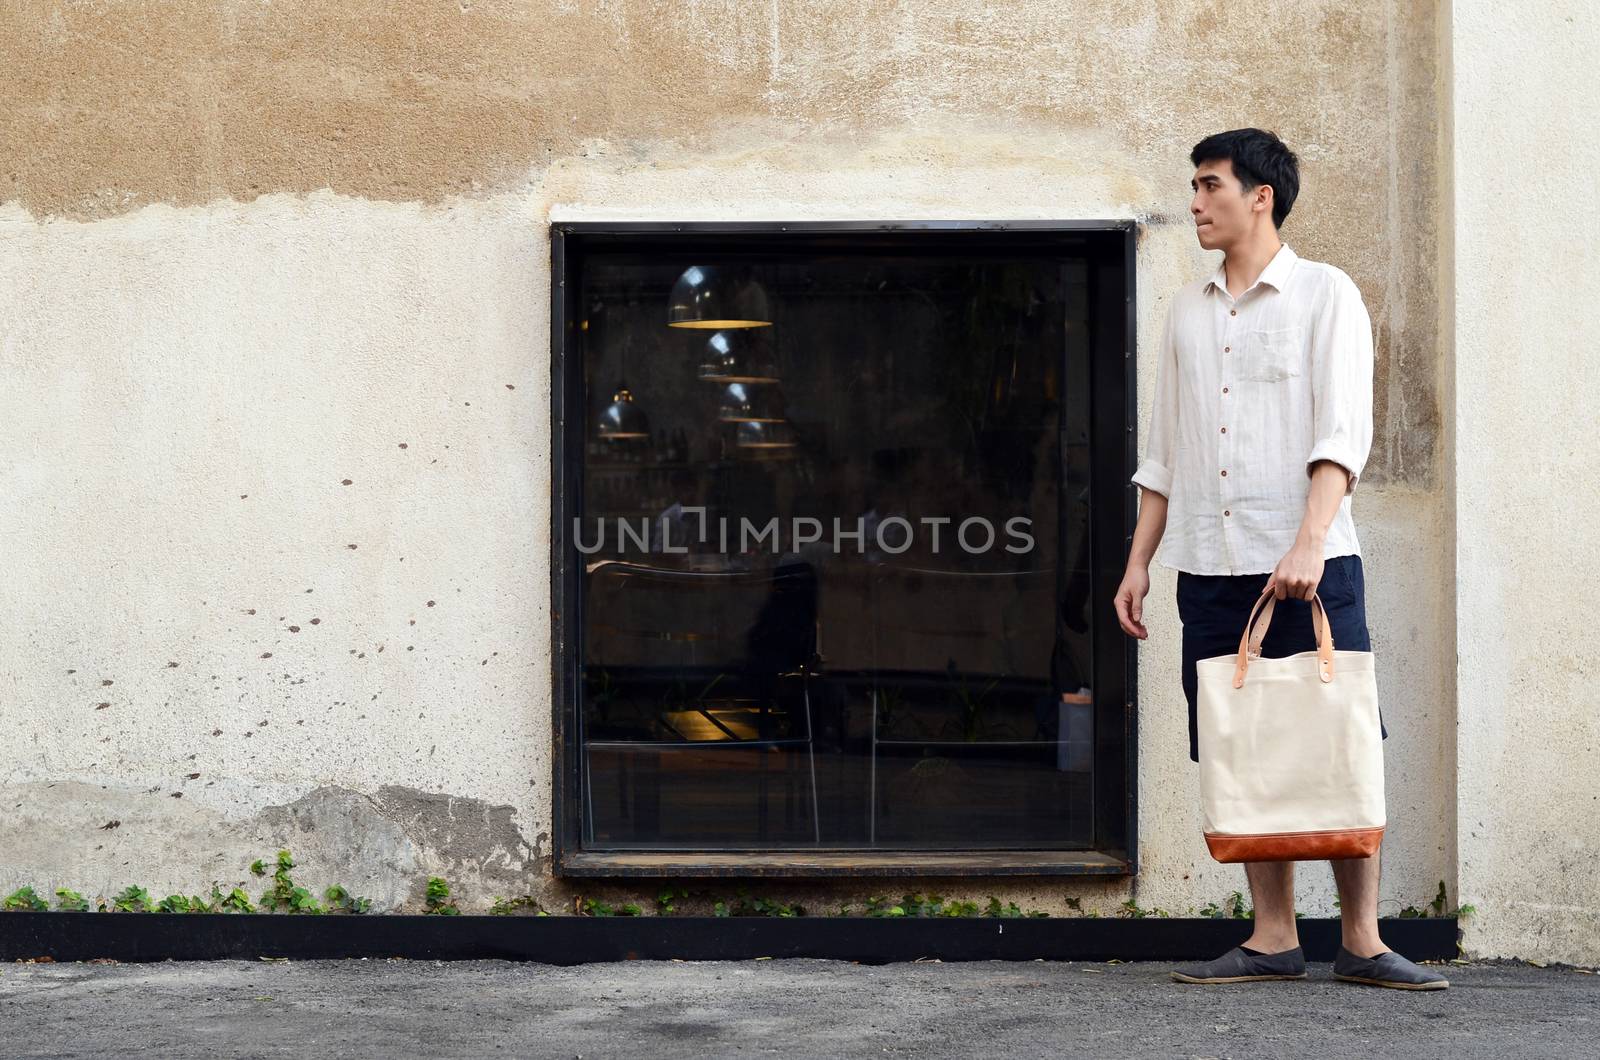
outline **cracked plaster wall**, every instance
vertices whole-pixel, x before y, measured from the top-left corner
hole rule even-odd
[[[474,909],[500,893],[571,894],[549,880],[548,252],[544,227],[555,218],[1140,218],[1141,442],[1147,429],[1154,343],[1171,290],[1212,267],[1187,225],[1188,147],[1207,132],[1251,123],[1275,129],[1300,151],[1305,185],[1283,235],[1303,255],[1340,264],[1361,285],[1378,331],[1377,438],[1357,509],[1392,735],[1385,911],[1426,900],[1454,871],[1451,674],[1446,664],[1451,568],[1431,542],[1444,532],[1438,381],[1435,5],[1395,0],[1280,3],[1269,20],[1236,5],[1085,0],[1010,4],[347,4],[321,11],[251,2],[10,7],[0,40],[0,439],[10,577],[1,601],[0,885],[200,887],[291,840],[308,879],[367,887],[382,904],[419,903],[421,872],[446,872]],[[1206,857],[1185,753],[1172,576],[1158,568],[1147,616],[1156,633],[1141,651],[1141,834],[1145,870],[1133,884],[941,880],[946,895],[992,894],[1060,912],[1069,894],[1109,913],[1126,897],[1182,913],[1242,886],[1242,873]],[[774,884],[774,894],[830,902],[886,889],[873,881]],[[1331,912],[1332,883],[1325,865],[1303,873],[1301,909]]]

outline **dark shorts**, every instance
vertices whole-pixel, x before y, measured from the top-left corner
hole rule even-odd
[[[1196,660],[1236,653],[1250,612],[1270,577],[1268,573],[1233,575],[1204,575],[1181,571],[1177,575],[1176,601],[1182,626],[1182,682],[1188,706],[1190,760],[1198,761]],[[1360,556],[1352,554],[1327,559],[1317,592],[1329,617],[1335,650],[1371,651],[1365,612],[1364,578]],[[1316,648],[1309,601],[1287,598],[1277,602],[1261,650],[1262,657],[1281,657]],[[1387,738],[1380,707],[1380,726],[1383,738]]]

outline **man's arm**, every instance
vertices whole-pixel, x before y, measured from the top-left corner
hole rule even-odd
[[[1340,466],[1349,474],[1339,496],[1353,494],[1371,447],[1373,432],[1373,380],[1374,354],[1371,322],[1358,288],[1346,275],[1339,273],[1314,324],[1311,347],[1310,379],[1312,392],[1313,444],[1306,461],[1308,475],[1313,474],[1316,463],[1327,460]],[[1324,534],[1333,514],[1329,512],[1323,526]]]
[[[1141,506],[1151,491],[1168,500],[1172,489],[1175,440],[1177,430],[1179,378],[1173,330],[1173,312],[1169,306],[1158,351],[1152,417],[1143,459],[1131,481],[1143,487]]]
[[[1346,469],[1336,462],[1324,459],[1313,463],[1306,508],[1297,537],[1314,546],[1320,559],[1321,548],[1342,499],[1349,491],[1350,476]]]
[[[1353,493],[1370,451],[1372,435],[1373,347],[1370,319],[1355,284],[1341,273],[1313,325],[1311,363],[1313,445],[1306,462],[1309,484],[1304,514],[1292,548],[1280,561],[1269,581],[1277,598],[1293,597],[1310,601],[1322,579],[1324,542],[1343,497]]]
[[[1139,509],[1135,528],[1131,538],[1128,566],[1148,567],[1153,558],[1164,532],[1168,509],[1168,497],[1145,487],[1141,487]]]
[[[1149,590],[1148,568],[1165,530],[1169,498],[1173,483],[1173,465],[1177,430],[1179,376],[1173,332],[1173,312],[1169,306],[1157,359],[1153,413],[1144,457],[1131,481],[1141,486],[1139,510],[1123,578],[1113,601],[1122,630],[1142,640],[1149,636],[1142,620],[1142,603]]]

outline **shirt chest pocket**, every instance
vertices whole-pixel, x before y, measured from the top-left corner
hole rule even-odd
[[[1276,382],[1300,375],[1304,334],[1303,326],[1273,329],[1258,329],[1247,333],[1241,363],[1241,371],[1244,378],[1254,381]]]

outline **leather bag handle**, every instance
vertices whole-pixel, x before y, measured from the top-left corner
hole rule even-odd
[[[1261,644],[1267,632],[1276,600],[1276,594],[1265,587],[1263,592],[1254,605],[1241,637],[1237,654],[1233,688],[1242,687],[1250,658],[1260,658]],[[1319,595],[1314,594],[1312,600],[1312,615],[1319,661],[1319,679],[1325,683],[1330,682],[1333,676],[1333,654],[1334,648],[1330,624]]]
[[[1267,603],[1251,632],[1248,653],[1248,658],[1259,658],[1262,644],[1268,630],[1275,605],[1276,599],[1275,594]],[[1325,610],[1313,606],[1312,611],[1312,619],[1315,636],[1319,644],[1322,638],[1322,627],[1327,621]],[[1329,627],[1329,638],[1331,642],[1331,627]],[[1267,590],[1263,590],[1264,596]]]

